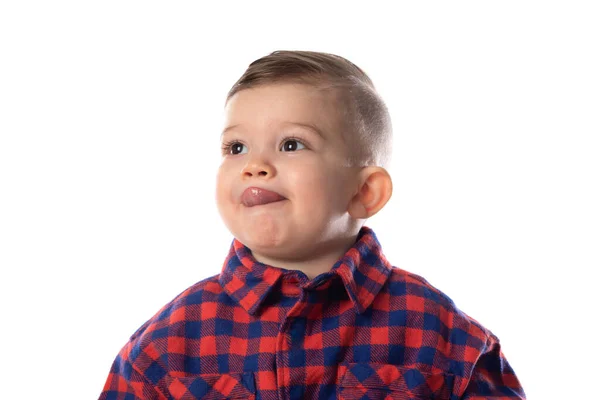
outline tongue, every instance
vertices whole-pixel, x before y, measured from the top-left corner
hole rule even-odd
[[[267,204],[285,199],[276,193],[264,190],[256,189],[251,189],[245,191],[242,197],[242,201],[245,206],[250,207],[257,205]]]

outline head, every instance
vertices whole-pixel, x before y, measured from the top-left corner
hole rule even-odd
[[[360,68],[342,57],[324,53],[300,51],[277,51],[253,62],[228,93],[225,106],[225,128],[222,135],[222,162],[218,170],[216,199],[220,214],[228,228],[236,238],[250,248],[255,255],[260,254],[272,259],[297,261],[330,251],[331,247],[355,237],[366,220],[378,212],[392,196],[392,181],[386,169],[391,158],[392,132],[388,111],[369,78]],[[284,200],[262,205],[249,207],[242,202],[242,193],[249,187],[263,188],[278,193]]]

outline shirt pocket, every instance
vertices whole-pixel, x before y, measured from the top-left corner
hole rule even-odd
[[[433,399],[446,400],[450,399],[454,376],[450,374],[438,373],[426,373],[420,370],[415,366],[400,366],[391,364],[373,363],[349,363],[341,365],[338,371],[338,386],[337,398],[343,400],[356,400],[361,399],[380,400],[404,400]]]
[[[240,399],[255,400],[256,393],[254,372],[245,372],[243,373],[204,374],[182,377],[169,376],[167,379],[167,389],[170,400],[189,400],[204,399],[209,400]]]

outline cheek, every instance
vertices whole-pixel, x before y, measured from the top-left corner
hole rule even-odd
[[[335,183],[329,173],[320,168],[310,167],[297,169],[287,174],[286,179],[291,190],[299,199],[303,200],[301,204],[314,204],[317,202],[331,201],[336,189]]]
[[[217,172],[216,183],[216,195],[218,202],[222,202],[226,200],[228,196],[230,185],[228,178],[229,174],[225,168],[221,167]]]

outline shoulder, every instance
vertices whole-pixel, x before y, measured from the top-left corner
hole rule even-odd
[[[486,343],[497,339],[493,333],[473,318],[458,308],[452,299],[421,276],[393,266],[387,285],[391,307],[405,310],[423,321],[423,328],[427,330],[436,330],[448,339],[453,344],[466,344],[467,341],[476,347],[486,347]]]
[[[203,310],[205,313],[212,303],[213,304],[223,301],[223,291],[218,279],[220,275],[214,275],[196,283],[186,289],[165,305],[152,317],[147,321],[131,336],[130,341],[141,335],[147,333],[163,328],[177,322],[181,322],[186,321],[186,313],[195,315],[194,319],[201,318]]]
[[[458,308],[452,299],[421,276],[394,267],[382,291],[384,295],[380,305],[390,310],[389,317],[390,325],[402,345],[397,348],[403,351],[401,361],[406,365],[415,365],[429,372],[439,372],[457,377],[454,383],[454,393],[460,393],[460,398],[474,398],[479,394],[486,398],[525,398],[514,396],[522,394],[522,390],[501,350],[499,338],[476,320]]]
[[[200,332],[200,324],[206,316],[216,314],[217,304],[228,302],[229,297],[223,291],[219,283],[219,274],[198,282],[186,289],[165,305],[130,336],[128,342],[121,348],[111,368],[111,372],[105,386],[104,394],[110,392],[109,396],[114,395],[116,390],[121,394],[131,394],[136,393],[137,398],[146,398],[151,392],[156,395],[155,390],[161,394],[160,398],[170,398],[156,386],[158,382],[168,378],[169,367],[177,360],[185,363],[187,358],[179,356],[171,357],[170,353],[181,354],[191,345],[197,346],[197,343],[189,344],[186,334],[191,333],[197,338]]]
[[[192,326],[203,320],[203,314],[214,314],[218,303],[227,302],[229,298],[223,290],[219,282],[219,275],[214,275],[196,283],[186,289],[166,304],[132,334],[127,344],[122,350],[121,356],[126,358],[133,363],[147,346],[153,342],[158,343],[171,337],[177,337]]]

